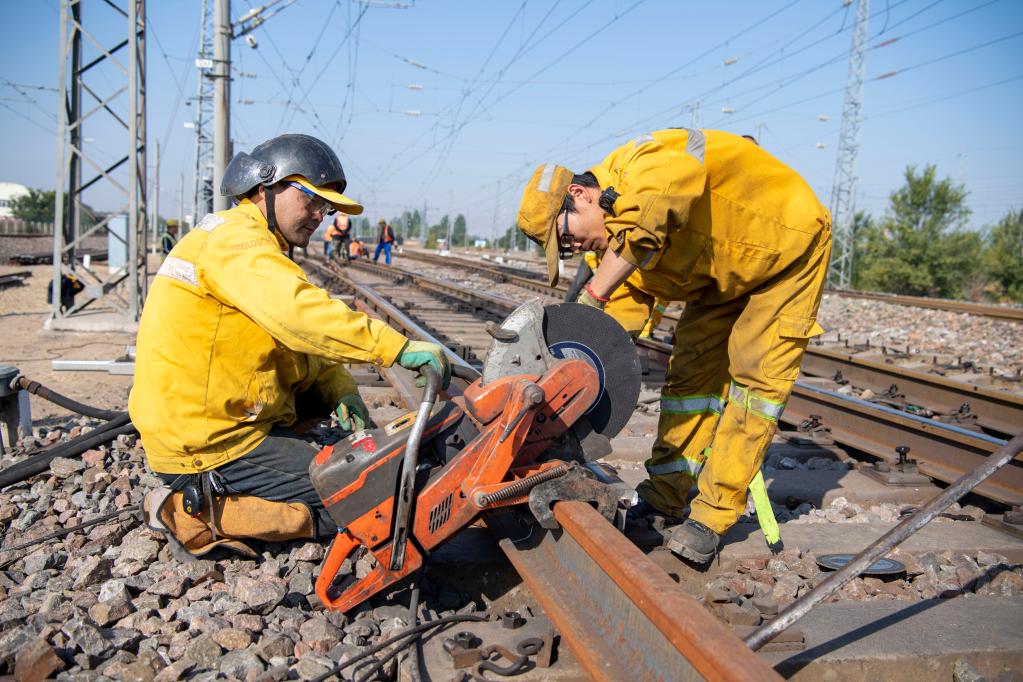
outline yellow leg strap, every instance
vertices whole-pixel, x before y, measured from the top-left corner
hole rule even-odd
[[[781,539],[779,527],[775,518],[762,473],[758,471],[752,481],[749,490],[754,502],[759,524],[769,545],[777,544]]]

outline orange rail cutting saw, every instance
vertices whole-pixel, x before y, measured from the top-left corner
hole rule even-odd
[[[544,307],[534,298],[513,311],[501,324],[487,326],[493,340],[481,374],[462,368],[455,374],[472,380],[460,400],[436,402],[436,375],[429,378],[419,413],[411,413],[379,429],[360,431],[320,451],[310,465],[310,478],[338,528],[316,583],[317,594],[326,607],[346,611],[419,568],[430,552],[472,522],[484,510],[525,503],[533,486],[565,474],[570,460],[588,460],[609,452],[608,440],[622,428],[634,409],[640,386],[639,362],[631,338],[616,322],[598,310],[575,303]],[[338,577],[343,562],[361,546],[376,559],[376,567],[364,578]]]

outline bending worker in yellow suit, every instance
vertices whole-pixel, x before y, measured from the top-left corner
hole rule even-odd
[[[339,159],[324,142],[306,135],[281,135],[235,157],[227,167],[220,192],[236,200],[236,207],[207,215],[169,253],[155,277],[144,308],[137,337],[135,381],[129,398],[129,413],[141,436],[149,466],[169,487],[147,510],[150,524],[168,532],[195,555],[223,543],[243,553],[248,548],[237,539],[247,537],[269,540],[333,535],[336,530],[308,479],[308,464],[320,447],[302,435],[297,425],[308,419],[324,419],[334,410],[345,430],[361,430],[369,421],[369,413],[343,361],[415,368],[430,364],[448,383],[451,369],[440,345],[411,341],[382,322],[355,311],[310,282],[301,268],[287,257],[288,247],[305,247],[325,216],[336,211],[359,215],[363,207],[342,194],[347,182]]]
[[[745,507],[747,490],[761,465],[794,382],[808,339],[824,331],[815,323],[831,249],[830,216],[803,178],[755,144],[731,133],[709,130],[669,129],[643,136],[611,152],[602,163],[580,176],[553,164],[538,167],[526,187],[518,218],[520,229],[545,248],[551,285],[557,282],[558,258],[593,249],[604,254],[593,279],[579,295],[578,302],[601,308],[624,280],[637,275],[643,291],[662,300],[687,302],[677,328],[662,395],[658,435],[646,467],[650,478],[637,489],[644,501],[666,516],[681,517],[693,481],[699,484],[686,521],[673,530],[667,546],[690,561],[707,562],[714,556],[722,534],[733,525]]]

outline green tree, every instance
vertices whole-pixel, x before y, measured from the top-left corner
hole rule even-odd
[[[458,214],[454,221],[452,229],[452,245],[459,244],[463,246],[467,246],[467,229],[466,220],[463,214]]]
[[[857,281],[862,288],[902,294],[942,297],[958,297],[975,276],[982,243],[980,234],[963,230],[970,212],[965,205],[966,187],[947,178],[938,181],[935,166],[927,165],[919,174],[915,166],[909,166],[905,173],[905,185],[890,195],[889,210],[883,219],[875,223],[867,219],[860,228],[858,271]]]
[[[1015,211],[1010,210],[997,225],[991,228],[982,260],[987,275],[991,280],[997,297],[1006,297],[1017,302],[1023,302],[1023,209]]]
[[[27,194],[12,199],[10,205],[12,214],[15,218],[26,221],[52,223],[54,219],[55,192],[30,188]]]

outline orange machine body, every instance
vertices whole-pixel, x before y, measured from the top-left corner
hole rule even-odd
[[[427,554],[470,523],[484,509],[523,503],[528,499],[528,492],[502,498],[500,492],[524,478],[564,464],[556,460],[537,462],[548,446],[588,410],[597,398],[599,387],[596,370],[584,360],[566,359],[555,362],[542,376],[518,375],[501,378],[484,385],[478,379],[464,391],[465,413],[478,430],[478,435],[424,482],[418,486],[403,566],[394,572],[388,569],[392,548],[394,496],[387,497],[339,530],[331,545],[316,583],[316,593],[326,607],[343,611],[351,609],[378,592],[420,568]],[[342,564],[361,545],[376,559],[376,567],[362,579],[341,587],[333,584]],[[328,506],[356,492],[364,473],[353,483],[328,495],[320,492]],[[333,455],[332,445],[316,456],[321,463]],[[404,455],[402,451],[385,455],[387,460]],[[446,417],[433,429],[434,433],[449,421]]]

